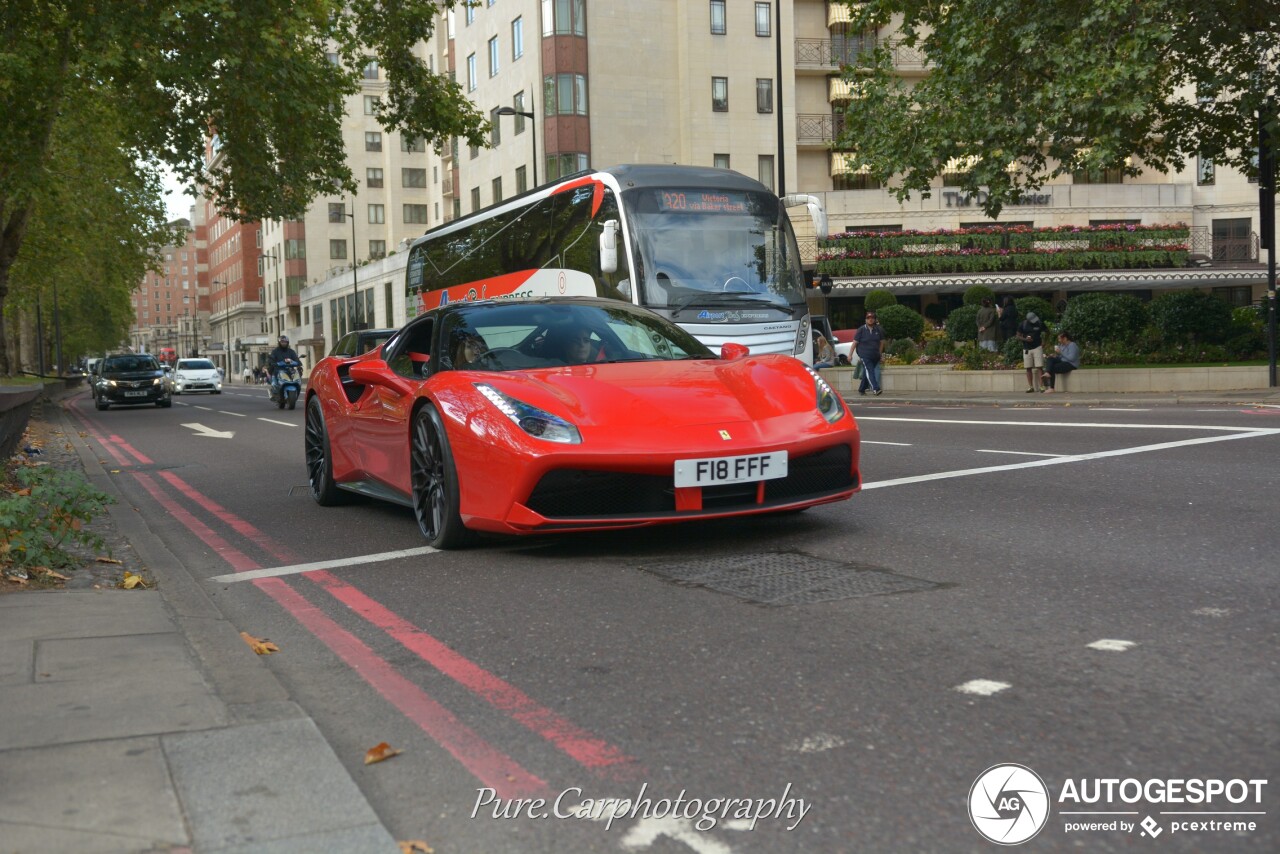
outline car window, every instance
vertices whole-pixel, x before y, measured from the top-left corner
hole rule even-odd
[[[360,337],[358,352],[356,355],[361,355],[371,351],[389,339],[394,333],[391,331],[374,334],[367,334]]]
[[[179,370],[214,370],[215,366],[210,360],[202,359],[187,359],[179,361],[178,366]]]
[[[159,364],[154,358],[143,356],[123,356],[108,359],[103,366],[104,371],[124,372],[147,371],[159,370]]]
[[[402,335],[397,336],[392,348],[393,352],[384,352],[388,364],[393,371],[403,376],[419,379],[423,376],[429,363],[427,359],[431,352],[434,317],[428,317],[405,328]]]
[[[340,339],[334,347],[330,355],[339,356],[349,356],[355,354],[355,345],[356,333],[349,333]]]

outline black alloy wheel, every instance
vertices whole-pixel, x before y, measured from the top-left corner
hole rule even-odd
[[[321,506],[335,506],[345,502],[347,495],[344,491],[338,488],[333,478],[330,446],[321,403],[317,396],[312,396],[306,406],[304,441],[305,458],[308,471],[310,492],[314,500]]]
[[[459,490],[457,474],[442,421],[434,407],[426,404],[415,413],[412,423],[410,457],[412,496],[415,515],[422,533],[432,547],[440,549],[451,549],[467,545],[473,538],[473,533],[463,526],[459,511]]]

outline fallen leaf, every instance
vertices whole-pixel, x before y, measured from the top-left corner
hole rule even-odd
[[[33,570],[38,574],[60,580],[68,580],[68,577],[62,574],[45,567],[40,567]]]
[[[382,742],[367,751],[364,761],[366,765],[377,763],[401,753],[402,751],[390,747],[388,743]]]
[[[397,842],[400,848],[401,854],[416,854],[417,851],[421,854],[434,854],[434,850],[422,840],[406,840]]]
[[[256,638],[246,632],[241,631],[240,636],[251,648],[257,655],[264,655],[280,651],[277,645],[265,638],[261,639]]]
[[[7,580],[13,583],[21,585],[27,585],[29,582],[29,580],[25,578],[21,578],[10,576],[6,576]]]
[[[107,557],[99,556],[95,558],[96,562],[103,563],[122,565],[122,561],[115,559]]]
[[[126,571],[124,577],[119,586],[125,589],[133,589],[136,587],[146,588],[147,586],[145,582],[140,575],[134,574],[130,572]]]

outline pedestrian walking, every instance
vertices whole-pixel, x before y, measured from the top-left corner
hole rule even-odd
[[[983,297],[976,318],[978,333],[978,344],[983,349],[995,353],[998,349],[997,340],[999,332],[998,326],[999,320],[999,315],[992,303],[992,299]]]
[[[242,374],[242,380],[243,384],[252,384],[254,377],[253,371],[250,366],[246,364],[243,369]]]
[[[1028,384],[1027,393],[1043,391],[1041,383],[1042,373],[1044,367],[1043,336],[1046,329],[1043,323],[1035,312],[1028,311],[1024,320],[1018,327],[1016,336],[1023,344],[1023,361]]]
[[[859,395],[865,395],[869,388],[874,396],[882,394],[881,375],[881,361],[885,344],[884,331],[878,324],[875,312],[867,312],[864,324],[855,331],[854,337],[856,353],[862,364],[862,374],[858,391]]]

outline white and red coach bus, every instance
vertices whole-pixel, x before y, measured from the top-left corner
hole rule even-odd
[[[784,353],[811,363],[810,315],[805,296],[806,279],[786,206],[807,204],[817,235],[826,236],[825,214],[813,196],[778,197],[759,182],[729,170],[673,165],[626,165],[569,176],[428,231],[411,245],[406,274],[407,317],[451,301],[562,295],[604,296],[632,302],[668,317],[716,351],[727,340],[746,345],[752,353]]]

